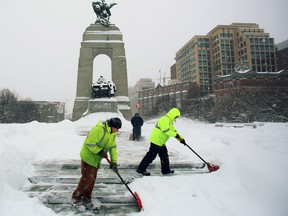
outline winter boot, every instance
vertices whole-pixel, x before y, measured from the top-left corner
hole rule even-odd
[[[98,211],[100,207],[100,206],[93,202],[91,201],[93,200],[85,200],[84,202],[83,200],[83,205],[84,205],[86,209],[93,211]]]
[[[150,173],[146,171],[142,171],[139,169],[137,169],[137,173],[141,174],[145,176],[150,176],[151,174]]]
[[[73,198],[71,200],[71,205],[75,207],[82,205],[82,201],[80,198],[80,200]]]
[[[162,172],[163,176],[164,175],[174,174],[174,170],[170,170],[166,172]]]
[[[74,198],[72,198],[70,204],[71,202],[71,204],[77,211],[84,212],[85,211],[85,207],[82,203],[82,202],[81,198],[80,200],[78,200]]]

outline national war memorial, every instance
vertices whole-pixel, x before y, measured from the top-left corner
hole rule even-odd
[[[119,29],[116,25],[110,23],[110,18],[111,14],[110,9],[116,3],[108,5],[104,1],[100,2],[93,2],[92,6],[97,16],[96,22],[87,27],[83,34],[80,51],[78,66],[77,88],[73,111],[73,121],[80,119],[83,116],[90,113],[101,112],[121,112],[126,119],[131,119],[131,113],[130,102],[128,96],[128,90],[127,69],[125,51],[123,39],[123,36]],[[91,87],[93,83],[93,61],[99,54],[103,54],[107,56],[111,59],[111,74],[112,80],[117,89],[113,97],[99,98],[92,98],[91,93]],[[97,75],[101,75],[100,69],[95,68]]]

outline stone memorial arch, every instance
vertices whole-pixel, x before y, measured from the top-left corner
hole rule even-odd
[[[120,111],[127,120],[130,120],[131,116],[130,102],[128,96],[128,90],[127,71],[125,51],[122,33],[120,32],[119,28],[112,24],[108,27],[98,24],[91,24],[84,32],[81,44],[78,68],[77,88],[73,111],[73,121],[77,120],[87,113],[100,112],[116,112]],[[96,56],[102,54],[107,55],[111,60],[111,77],[116,86],[117,90],[114,97],[109,99],[96,99],[92,100],[91,95],[91,87],[93,80],[93,62]],[[100,77],[101,73],[101,69],[94,68],[94,70]]]

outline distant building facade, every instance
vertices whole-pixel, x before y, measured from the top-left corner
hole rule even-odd
[[[163,114],[173,107],[177,107],[181,110],[184,105],[186,105],[189,99],[198,97],[199,93],[198,88],[196,83],[188,82],[184,82],[176,84],[172,85],[162,86],[160,84],[155,88],[144,90],[138,92],[138,99],[140,104],[139,113],[144,116],[150,116]]]
[[[286,40],[282,42],[278,44],[277,45],[277,62],[278,70],[288,70],[288,40]]]
[[[129,96],[131,108],[132,114],[133,115],[136,113],[138,113],[139,106],[140,104],[138,98],[138,92],[150,89],[154,89],[155,87],[155,82],[153,82],[151,78],[140,78],[137,82],[133,88],[129,88]]]
[[[256,72],[264,71],[271,72],[276,71],[277,67],[274,39],[269,36],[269,33],[265,33],[263,29],[259,28],[259,25],[254,23],[233,23],[230,25],[219,25],[214,28],[206,35],[196,35],[181,48],[176,53],[176,69],[177,79],[181,82],[196,82],[199,86],[201,97],[214,92],[214,86],[213,82],[216,75],[225,75],[233,73],[235,66],[237,62],[244,61],[248,62],[248,67]]]
[[[159,85],[155,88],[139,91],[138,96],[138,100],[140,104],[139,112],[144,116],[150,116],[164,114],[170,107],[178,107],[183,115],[197,119],[211,122],[220,121],[234,121],[238,122],[261,121],[288,121],[288,71],[278,71],[277,66],[279,63],[279,69],[285,69],[285,58],[287,55],[287,46],[278,46],[278,52],[283,51],[278,55],[274,39],[255,23],[233,23],[230,25],[219,25],[214,28],[206,35],[196,35],[184,45],[181,49],[177,51],[175,59],[176,63],[170,67],[171,80],[168,86],[163,86]],[[278,60],[281,53],[282,62]]]
[[[38,110],[38,115],[35,120],[40,121],[38,122],[56,123],[64,120],[65,118],[65,103],[63,102],[57,102],[39,101],[33,101],[35,104]]]
[[[176,68],[176,63],[174,64],[170,67],[170,74],[171,80],[177,79]]]
[[[229,75],[217,76],[215,79],[215,93],[216,100],[215,111],[215,115],[222,120],[237,121],[242,121],[246,122],[253,121],[288,121],[288,71],[270,72],[257,72],[250,70],[246,71],[235,71]]]
[[[257,121],[284,122],[288,122],[288,71],[284,70],[277,72],[257,72],[247,69],[248,62],[244,61],[235,65],[237,69],[232,74],[222,75],[216,75],[214,82],[214,94],[210,94],[203,97],[200,96],[200,89],[196,82],[184,82],[166,86],[158,85],[156,88],[139,91],[138,96],[138,100],[141,106],[138,111],[142,116],[149,117],[158,116],[163,114],[172,107],[176,107],[181,109],[181,115],[204,121],[215,122],[219,121],[222,122],[252,122]]]

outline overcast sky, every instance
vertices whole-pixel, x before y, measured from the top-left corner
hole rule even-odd
[[[0,7],[0,89],[7,88],[14,91],[24,98],[30,98],[34,100],[52,100],[68,102],[68,109],[72,110],[76,93],[78,61],[83,31],[91,24],[95,22],[96,17],[91,5],[92,0],[0,0]],[[218,25],[228,25],[234,22],[245,22],[256,23],[275,39],[276,44],[288,38],[288,15],[287,11],[288,5],[288,0],[176,0],[118,0],[112,1],[106,0],[107,4],[114,2],[118,4],[111,9],[111,23],[115,24],[122,32],[125,45],[129,86],[134,86],[138,79],[144,77],[152,77],[156,83],[161,75],[157,72],[161,69],[163,78],[165,72],[168,77],[170,66],[175,62],[174,58],[177,51],[195,35],[205,35],[213,28]],[[111,78],[110,58],[102,55],[94,59],[94,66],[103,72],[104,77]]]

